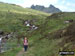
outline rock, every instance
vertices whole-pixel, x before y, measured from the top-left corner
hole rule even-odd
[[[5,33],[2,31],[0,31],[0,35],[3,35]]]
[[[70,22],[68,21],[64,21],[65,24]]]
[[[34,28],[35,30],[39,28],[37,27]]]
[[[75,21],[71,19],[72,20],[67,20],[63,22],[65,23],[71,23]]]
[[[30,26],[30,24],[25,25],[28,26]]]

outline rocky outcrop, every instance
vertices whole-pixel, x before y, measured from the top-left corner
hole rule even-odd
[[[36,5],[32,5],[31,8],[37,10],[49,13],[56,13],[61,12],[61,10],[52,5],[51,5],[48,7],[46,7],[38,5],[34,6]]]

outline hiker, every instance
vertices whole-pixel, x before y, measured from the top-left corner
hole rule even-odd
[[[26,36],[24,39],[24,51],[27,51],[28,47],[28,40]]]

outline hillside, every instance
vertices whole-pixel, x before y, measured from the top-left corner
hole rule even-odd
[[[0,3],[0,11],[5,11],[18,13],[25,14],[30,14],[36,15],[40,14],[45,15],[50,15],[48,13],[44,13],[39,11],[30,9],[28,8],[24,8],[18,5],[5,3],[1,2]],[[35,14],[35,13],[36,13],[37,14]]]
[[[10,37],[8,41],[7,39],[7,43],[6,41],[7,44],[6,48],[8,49],[5,49],[4,45],[2,48],[4,48],[4,49],[8,51],[6,53],[0,54],[0,56],[6,56],[4,55],[9,56],[7,55],[12,56],[13,56],[20,50],[21,50],[22,46],[19,50],[19,48],[17,48],[18,43],[21,42],[20,39],[20,38],[24,38],[24,36],[26,36],[29,32],[27,32],[29,29],[30,28],[25,25],[24,24],[25,20],[35,21],[36,22],[32,22],[31,21],[32,25],[36,25],[37,26],[38,25],[39,27],[39,25],[44,23],[47,16],[51,15],[50,14],[42,12],[35,10],[34,10],[27,8],[22,8],[21,6],[13,4],[11,4],[0,2],[0,39],[1,37],[2,36],[3,37],[8,35],[6,34],[9,34],[13,32],[15,34],[11,35],[14,37]],[[1,32],[3,32],[3,34],[1,35]],[[10,47],[12,50],[12,51],[10,51]],[[13,49],[14,50],[16,51],[14,53]],[[31,32],[33,31],[29,31]]]
[[[22,23],[24,23],[21,20],[32,20],[32,19],[37,19],[37,22],[34,23],[34,24],[39,25],[39,24],[42,24],[44,21],[43,20],[45,20],[46,17],[49,16],[50,14],[47,14],[48,13],[40,12],[40,11],[32,10],[33,9],[23,8],[19,6],[14,4],[0,3],[0,30],[4,30],[4,31],[7,31],[10,32],[10,31],[14,31],[14,28],[15,28],[15,30],[19,31],[18,30],[22,30],[22,28],[25,28],[25,26]],[[23,29],[23,32],[25,29]],[[42,23],[41,22],[42,22]],[[19,27],[19,28],[18,28]]]
[[[60,56],[59,53],[59,51],[75,51],[75,43],[74,45],[75,40],[74,36],[75,36],[74,34],[75,30],[75,26],[74,26],[75,21],[74,22],[74,23],[70,22],[72,23],[63,23],[67,20],[74,20],[74,19],[75,15],[75,13],[68,12],[65,12],[61,13],[57,13],[52,15],[48,17],[47,16],[46,22],[42,25],[40,27],[37,31],[34,31],[32,35],[29,36],[32,42],[31,44],[32,46],[32,50],[29,50],[27,54],[25,55],[30,56],[31,56],[32,53],[32,56],[36,56],[34,55],[39,56]]]
[[[59,53],[59,51],[66,50],[64,51],[69,51],[69,50],[73,51],[74,50],[75,52],[75,46],[74,41],[75,33],[74,35],[75,31],[75,12],[63,12],[59,13],[49,14],[35,10],[30,9],[26,8],[23,8],[19,6],[14,4],[0,3],[0,31],[1,29],[4,33],[5,32],[4,36],[6,33],[15,32],[15,35],[18,35],[13,38],[9,39],[7,44],[8,44],[7,46],[12,48],[12,50],[8,50],[7,52],[0,54],[0,56],[16,56],[17,53],[23,48],[22,45],[23,37],[26,36],[29,38],[29,48],[27,52],[28,53],[26,53],[22,56],[26,55],[27,56],[60,56]],[[33,20],[31,19],[35,20],[36,19],[38,20],[32,23],[32,24],[37,25],[40,27],[34,31],[26,31],[30,28],[26,26],[23,23],[24,20]],[[20,46],[17,46],[18,42],[17,44],[17,40],[21,42],[19,43],[21,47],[20,48],[16,48]],[[66,23],[65,23],[66,21],[71,21]]]
[[[40,5],[33,5],[32,4],[31,9],[42,11],[48,13],[54,13],[63,12],[58,8],[54,7],[56,6],[50,5],[49,7],[45,7]]]

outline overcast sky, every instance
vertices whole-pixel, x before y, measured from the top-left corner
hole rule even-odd
[[[11,3],[19,5],[22,5],[20,6],[27,8],[25,7],[29,7],[34,4],[35,5],[45,5],[43,6],[47,7],[51,4],[52,4],[56,7],[63,11],[75,12],[75,0],[0,0],[2,2]]]

